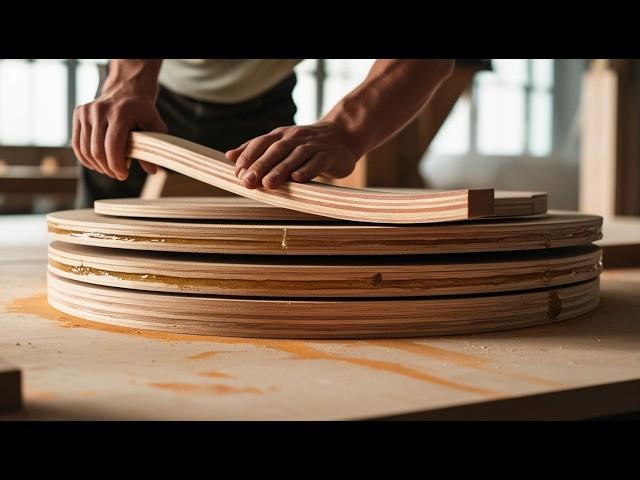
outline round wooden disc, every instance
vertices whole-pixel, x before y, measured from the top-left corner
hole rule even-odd
[[[600,247],[593,246],[525,252],[506,252],[498,254],[436,255],[388,257],[290,257],[189,254],[132,251],[75,245],[55,241],[49,248],[49,271],[59,276],[87,283],[140,290],[238,296],[283,297],[404,297],[486,293],[534,289],[584,281],[598,276],[602,268]]]
[[[165,197],[156,199],[122,198],[100,200],[94,201],[94,211],[99,214],[121,217],[166,219],[171,218],[184,219],[271,221],[325,221],[332,220],[325,217],[274,206],[244,197],[234,196],[230,197]],[[522,216],[543,214],[547,212],[547,197],[545,193],[527,192],[494,191],[494,216]],[[429,191],[422,189],[390,189],[398,193],[424,193]]]
[[[137,291],[125,289],[92,285],[61,278],[49,273],[48,278],[48,300],[53,307],[65,313],[85,319],[120,326],[188,334],[288,338],[335,338],[408,337],[486,332],[531,326],[569,319],[588,312],[597,306],[599,297],[598,278],[577,284],[518,293],[421,298],[396,300],[378,299],[304,299],[296,300],[222,297]]]
[[[205,253],[316,255],[383,255],[488,252],[538,249],[584,245],[601,239],[602,217],[573,213],[553,213],[544,217],[493,219],[462,222],[416,225],[374,225],[349,222],[271,222],[155,221],[101,216],[89,209],[55,212],[47,216],[50,236],[54,239],[78,244],[130,249]]]

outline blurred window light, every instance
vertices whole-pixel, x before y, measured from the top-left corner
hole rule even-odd
[[[30,95],[32,75],[30,61],[15,59],[0,60],[0,144],[7,145],[14,145],[29,144],[31,140],[32,95]]]
[[[429,148],[431,153],[443,155],[462,155],[468,153],[470,146],[470,114],[471,104],[469,95],[463,95],[456,103]]]
[[[550,59],[492,59],[493,71],[477,73],[475,77],[471,102],[465,96],[461,97],[435,138],[430,148],[429,155],[462,155],[468,154],[518,156],[523,155],[546,156],[550,154],[553,148],[554,61]]]
[[[553,147],[553,111],[554,61],[549,59],[497,59],[492,61],[494,71],[476,74],[472,97],[461,96],[433,142],[430,152],[441,155],[462,155],[475,152],[485,155],[548,155]],[[107,63],[107,59],[36,59],[32,60],[6,59],[0,61],[0,143],[6,145],[60,146],[68,144],[70,138],[69,123],[73,109],[77,105],[90,102],[95,96],[99,81],[98,65]],[[298,81],[293,93],[297,107],[296,124],[312,123],[327,112],[348,93],[364,80],[375,59],[306,59],[296,67]],[[69,93],[69,85],[76,88]]]
[[[89,101],[94,98],[99,80],[98,65],[106,63],[107,59],[85,59],[81,60],[67,59],[1,59],[0,64],[0,144],[20,146],[62,146],[70,144],[70,120],[75,106]],[[77,88],[70,91],[72,84]]]
[[[292,94],[297,110],[295,117],[296,124],[309,124],[315,122],[317,118],[316,106],[317,98],[316,78],[317,70],[317,60],[311,59],[306,59],[299,63],[295,68],[297,82]]]

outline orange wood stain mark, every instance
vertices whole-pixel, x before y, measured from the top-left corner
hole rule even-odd
[[[44,400],[55,400],[57,397],[54,392],[46,391],[30,391],[26,390],[24,395],[27,400],[31,399]]]
[[[308,342],[301,340],[291,340],[227,337],[173,333],[149,330],[141,330],[129,327],[115,326],[86,320],[59,312],[48,304],[46,293],[39,293],[34,295],[14,300],[7,308],[7,312],[35,315],[61,323],[64,328],[85,328],[120,334],[128,334],[150,339],[170,341],[202,341],[227,344],[248,344],[281,351],[292,354],[297,358],[309,360],[318,359],[338,361],[368,368],[379,371],[385,371],[394,373],[418,380],[451,388],[461,391],[489,396],[493,396],[497,393],[483,388],[465,385],[407,367],[399,363],[340,355],[323,352],[308,345]],[[326,340],[313,342],[324,344],[363,344],[363,341],[338,341]]]
[[[374,340],[365,342],[370,345],[401,350],[427,357],[434,358],[460,366],[483,370],[494,374],[516,378],[544,385],[555,387],[559,387],[563,385],[556,382],[546,380],[525,374],[504,370],[499,370],[487,365],[487,360],[462,353],[405,340]]]
[[[231,378],[229,375],[222,372],[216,371],[201,371],[203,372],[198,372],[198,375],[208,377],[216,377],[227,378]]]
[[[188,359],[195,360],[202,360],[210,358],[216,355],[219,352],[213,351],[205,351],[188,357],[187,356]]]
[[[185,394],[199,394],[218,395],[237,394],[241,393],[262,394],[262,390],[252,387],[244,387],[240,388],[219,384],[199,384],[172,382],[163,382],[157,383],[151,382],[147,384],[152,387],[171,391],[176,393]]]
[[[332,360],[362,366],[376,370],[390,372],[418,380],[470,393],[480,394],[486,396],[496,396],[497,392],[483,388],[466,385],[437,376],[419,371],[412,368],[406,367],[401,364],[393,362],[340,355],[321,351],[314,348],[303,342],[297,341],[290,341],[282,340],[277,348],[279,350],[291,353],[295,355],[299,358],[308,359],[313,359]]]

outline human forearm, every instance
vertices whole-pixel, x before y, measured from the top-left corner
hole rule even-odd
[[[335,123],[347,133],[350,145],[355,155],[359,157],[382,143],[412,120],[434,93],[443,81],[451,74],[454,64],[454,60],[376,60],[367,77],[359,86],[346,96],[329,112],[320,120]]]
[[[162,59],[117,59],[111,61],[109,65],[109,73],[106,79],[103,87],[101,96],[110,96],[116,94],[128,94],[145,97],[154,101],[157,95],[158,87],[158,77],[162,63]]]
[[[451,60],[376,60],[366,79],[355,89],[341,100],[328,114],[312,125],[283,127],[251,140],[227,153],[228,158],[236,163],[236,174],[248,188],[277,188],[289,179],[300,182],[306,182],[319,175],[340,179],[350,174],[361,156],[379,145],[412,120],[451,72],[455,63]]]

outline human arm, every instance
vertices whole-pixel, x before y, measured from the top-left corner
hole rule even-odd
[[[236,174],[247,188],[276,188],[290,179],[300,182],[306,182],[320,175],[332,178],[342,178],[352,172],[358,159],[364,154],[378,146],[402,128],[415,117],[445,79],[451,74],[454,64],[453,60],[433,60],[379,59],[373,65],[365,80],[339,102],[319,121],[310,125],[280,127],[267,134],[253,139],[225,154],[236,163]]]

